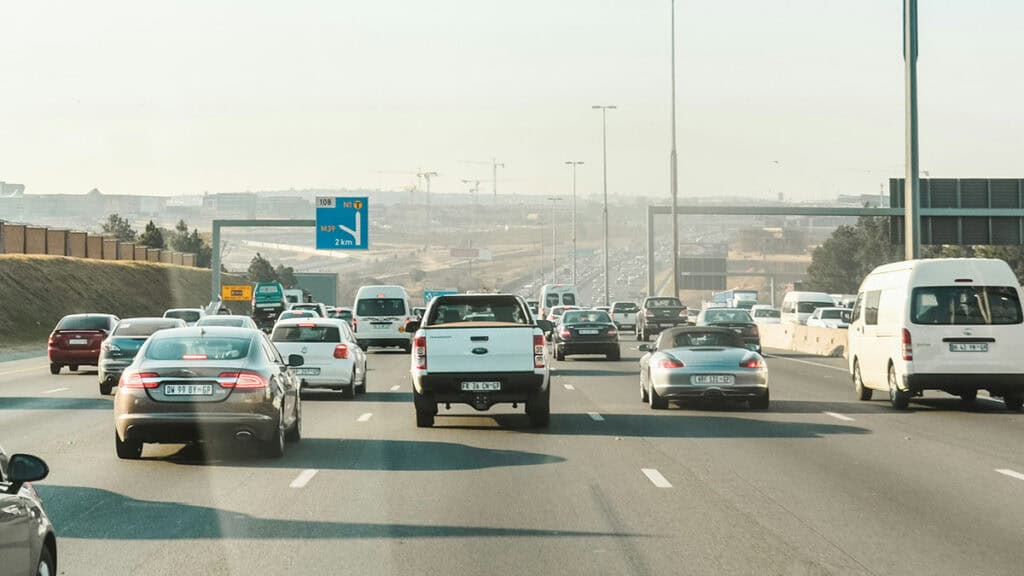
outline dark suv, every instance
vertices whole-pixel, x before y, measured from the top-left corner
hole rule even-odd
[[[635,330],[638,341],[646,342],[652,335],[659,334],[662,330],[679,326],[686,326],[688,322],[687,309],[676,297],[646,297],[643,302],[639,311],[636,316],[636,325]]]
[[[48,354],[51,374],[58,374],[63,366],[68,366],[72,372],[82,365],[97,366],[102,344],[119,319],[111,314],[76,314],[66,316],[60,320],[49,337],[48,346]]]

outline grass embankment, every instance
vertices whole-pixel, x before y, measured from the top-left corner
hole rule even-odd
[[[0,255],[0,350],[44,341],[58,320],[66,314],[89,312],[112,313],[120,317],[143,316],[160,316],[167,308],[205,306],[210,300],[210,270],[153,263],[80,259],[52,256]],[[241,279],[224,276],[224,284]]]

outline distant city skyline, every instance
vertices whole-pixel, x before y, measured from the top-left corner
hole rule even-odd
[[[104,0],[88,3],[19,3],[3,0],[6,48],[0,55],[5,87],[0,94],[0,180],[24,184],[29,194],[86,193],[176,195],[304,188],[399,189],[414,182],[416,176],[381,172],[437,171],[432,187],[438,193],[469,193],[462,179],[479,180],[481,198],[491,194],[491,167],[464,161],[498,160],[500,195],[568,194],[570,174],[563,161],[582,160],[577,187],[584,198],[600,190],[600,117],[591,104],[617,104],[608,117],[609,191],[613,196],[669,197],[669,1],[560,1],[310,2],[299,5],[276,3],[183,2],[161,5]],[[680,198],[717,195],[827,202],[842,194],[873,194],[903,170],[903,95],[900,0],[820,0],[709,2],[677,1],[677,29]],[[1024,93],[1024,80],[1016,71],[1024,55],[1017,28],[1024,17],[1024,3],[1001,0],[920,4],[921,166],[933,177],[1017,177],[1024,117],[1017,95]]]

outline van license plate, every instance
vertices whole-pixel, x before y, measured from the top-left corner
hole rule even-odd
[[[203,385],[187,384],[180,385],[166,384],[163,388],[163,393],[168,396],[175,395],[212,395],[212,385],[207,384]]]
[[[950,343],[949,347],[951,352],[988,352],[988,343]]]
[[[478,392],[489,391],[500,391],[501,387],[501,382],[485,381],[467,381],[461,383],[461,390],[464,391]]]
[[[320,368],[296,368],[295,371],[296,375],[303,376],[316,375],[320,375]]]
[[[692,384],[699,385],[715,384],[728,385],[734,384],[736,378],[732,375],[693,375],[691,379]]]

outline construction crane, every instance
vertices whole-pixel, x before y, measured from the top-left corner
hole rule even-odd
[[[422,179],[421,171],[390,171],[378,170],[373,173],[380,175],[390,175],[413,176],[417,178],[415,183],[402,187],[402,189],[410,192],[410,200],[412,200],[413,195],[421,189]],[[378,190],[382,190],[382,186],[378,185]]]
[[[498,180],[497,175],[497,170],[499,167],[504,168],[506,164],[498,162],[494,157],[489,161],[478,161],[474,160],[464,161],[460,161],[461,163],[483,165],[490,165],[492,168],[492,189],[495,200],[497,195],[497,184]]]

